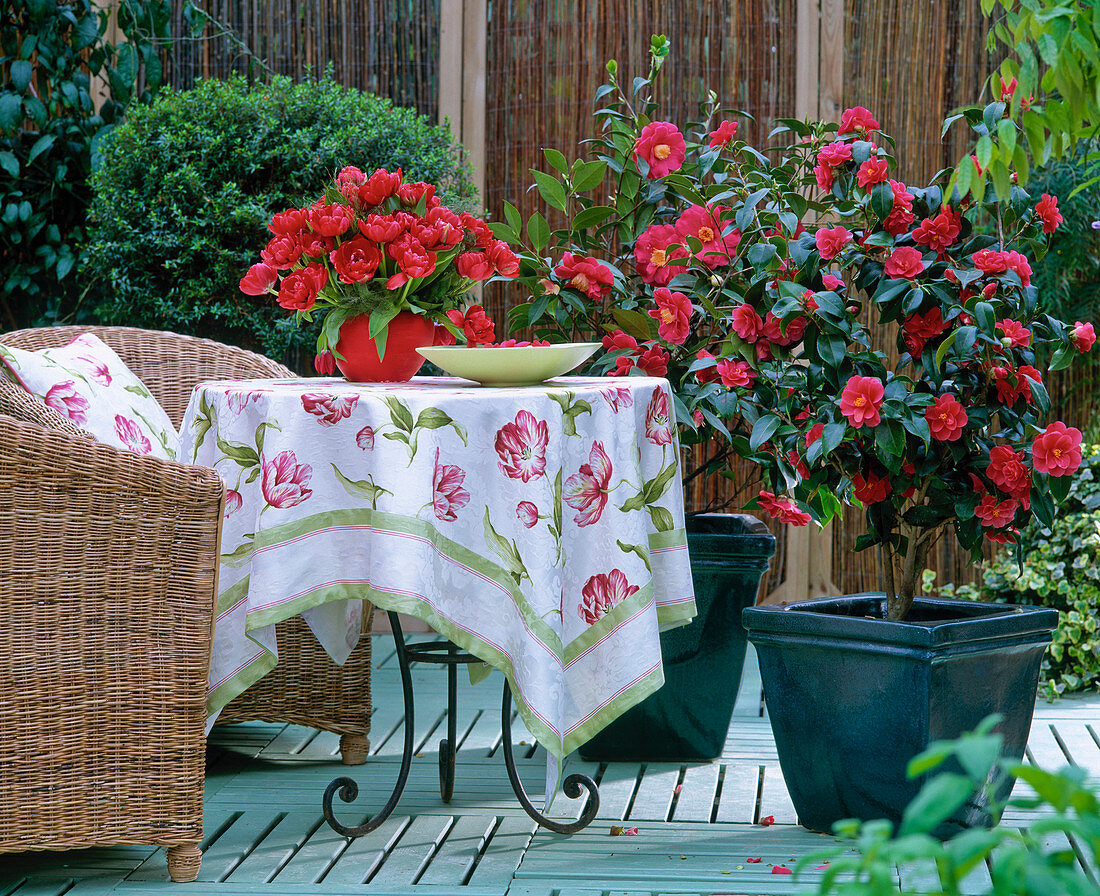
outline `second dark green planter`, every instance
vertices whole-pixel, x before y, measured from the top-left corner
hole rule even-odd
[[[764,524],[749,515],[703,514],[688,519],[688,545],[698,614],[690,624],[660,633],[666,684],[658,691],[618,718],[578,750],[583,758],[591,760],[694,761],[719,757],[728,731],[741,678],[746,649],[746,634],[741,622],[742,609],[754,604],[761,580],[775,551],[775,540]]]

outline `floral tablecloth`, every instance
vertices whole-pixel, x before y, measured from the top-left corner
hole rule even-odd
[[[208,707],[213,720],[220,708],[277,664],[273,623],[301,612],[333,659],[342,664],[359,638],[362,599],[424,619],[443,635],[508,675],[523,722],[554,757],[562,757],[664,683],[658,629],[685,623],[695,614],[670,389],[662,378],[632,377],[614,380],[570,377],[533,387],[489,389],[449,378],[418,378],[407,384],[354,384],[332,379],[260,380],[203,383],[194,390],[182,427],[183,457],[218,470],[229,488]]]

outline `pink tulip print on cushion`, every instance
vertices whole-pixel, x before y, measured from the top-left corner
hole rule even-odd
[[[92,334],[82,334],[66,345],[34,352],[0,345],[0,372],[57,412],[105,443],[135,453],[175,460],[179,455],[179,437],[166,413],[140,380],[108,346]]]
[[[328,379],[206,383],[193,393],[181,433],[184,459],[215,468],[228,483],[219,607],[208,709],[214,712],[275,659],[269,625],[301,612],[325,648],[339,661],[355,638],[359,619],[344,606],[366,596],[379,608],[414,614],[466,649],[510,675],[517,707],[531,733],[560,758],[661,684],[660,629],[687,622],[695,612],[687,550],[675,420],[668,382],[653,377],[599,378],[571,377],[533,387],[488,389],[447,378],[423,377],[406,384],[356,384]]]

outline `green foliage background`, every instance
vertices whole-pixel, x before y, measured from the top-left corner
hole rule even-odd
[[[95,311],[104,322],[192,333],[250,347],[279,359],[290,349],[313,342],[317,334],[296,330],[290,317],[266,297],[248,297],[239,291],[238,282],[271,236],[265,227],[275,212],[314,201],[341,167],[354,164],[368,173],[378,167],[403,169],[407,179],[434,183],[442,200],[456,209],[473,210],[477,199],[461,149],[446,130],[387,100],[322,79],[295,83],[284,76],[252,88],[239,76],[226,81],[208,80],[190,91],[165,91],[152,106],[136,110],[104,141],[102,164],[95,173],[87,278],[102,297]]]

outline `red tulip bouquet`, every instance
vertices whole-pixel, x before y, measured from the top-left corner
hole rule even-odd
[[[331,360],[343,322],[360,315],[368,315],[370,334],[383,355],[388,325],[403,309],[427,317],[453,335],[461,333],[467,317],[474,326],[481,319],[473,309],[464,310],[471,285],[496,277],[513,278],[519,273],[518,259],[506,243],[496,239],[486,222],[468,213],[457,214],[439,202],[432,184],[404,181],[402,172],[379,169],[369,176],[351,165],[341,170],[324,196],[309,206],[276,213],[268,226],[273,236],[261,253],[261,262],[253,265],[242,279],[239,288],[248,295],[272,294],[280,306],[294,313],[296,323],[311,322],[317,315],[324,321],[317,343],[318,358]]]
[[[948,534],[978,557],[984,539],[1008,543],[1031,514],[1048,524],[1081,459],[1079,431],[1060,422],[1043,424],[1050,405],[1040,367],[1063,368],[1096,340],[1090,324],[1066,324],[1039,310],[1029,261],[1045,252],[1044,239],[1061,221],[1055,200],[1045,195],[1037,204],[1018,186],[1006,202],[980,189],[987,200],[977,205],[948,190],[950,170],[925,187],[908,186],[893,175],[892,143],[868,109],[848,108],[839,123],[781,121],[773,134],[787,141],[764,154],[737,140],[737,122],[720,114],[713,93],[703,122],[684,131],[655,117],[656,105],[647,98],[668,48],[664,38],[654,38],[650,75],[624,92],[611,62],[591,158],[569,164],[558,151],[545,150],[554,174],[536,172],[539,194],[569,222],[552,233],[538,213],[522,227],[514,208],[494,230],[521,248],[521,279],[534,298],[513,310],[512,323],[552,340],[604,339],[594,368],[611,376],[664,375],[673,383],[681,443],[704,446],[708,468],[728,474],[729,459],[739,454],[761,465],[767,482],[753,504],[761,512],[791,524],[827,523],[848,503],[866,509],[866,530],[857,547],[881,546],[890,561],[883,564],[889,619],[906,617],[929,549]],[[979,135],[1005,122],[1003,103],[994,103],[972,117]]]

